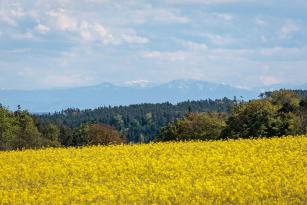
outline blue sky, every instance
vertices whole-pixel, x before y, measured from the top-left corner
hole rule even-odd
[[[0,88],[11,89],[30,89],[60,87],[69,87],[98,84],[102,82],[110,82],[120,84],[128,84],[152,82],[156,83],[185,78],[204,80],[244,87],[251,87],[282,83],[307,83],[307,1],[303,0],[159,0],[153,1],[131,0],[36,0],[0,0]]]

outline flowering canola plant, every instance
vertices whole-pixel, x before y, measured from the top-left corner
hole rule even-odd
[[[307,135],[267,139],[235,140],[201,142],[203,141],[156,143],[137,145],[100,146],[77,148],[51,148],[39,150],[32,150],[0,152],[0,204],[307,204],[306,168],[307,162]]]

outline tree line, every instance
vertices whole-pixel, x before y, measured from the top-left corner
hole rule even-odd
[[[74,146],[93,145],[101,144],[122,143],[125,141],[116,129],[111,126],[102,124],[88,125],[83,125],[75,129],[62,129],[54,124],[50,123],[46,124],[37,124],[34,117],[30,115],[30,113],[24,110],[19,109],[14,112],[9,111],[7,108],[0,106],[0,150],[8,150],[21,149],[34,148],[67,146],[74,145]]]
[[[222,99],[212,100],[211,99],[195,101],[188,101],[179,103],[175,105],[167,102],[165,103],[159,103],[153,104],[149,103],[126,106],[104,107],[100,107],[96,109],[81,110],[72,108],[51,114],[35,115],[34,116],[36,123],[40,126],[44,126],[51,123],[59,127],[62,132],[60,138],[67,138],[70,136],[66,136],[65,132],[69,133],[76,129],[82,125],[91,124],[106,124],[116,128],[123,137],[129,142],[135,143],[140,142],[148,142],[154,140],[155,136],[159,133],[161,128],[177,119],[182,117],[191,112],[206,112],[210,111],[223,112],[228,113],[236,102],[227,98]]]
[[[182,118],[178,119],[162,128],[160,133],[155,140],[161,141],[178,140],[208,140],[227,139],[266,137],[303,134],[307,133],[307,98],[303,95],[301,91],[297,92],[284,90],[265,93],[258,99],[252,100],[248,102],[240,102],[234,105],[231,111],[228,115],[225,113],[212,112],[200,113],[191,113]]]
[[[76,146],[118,143],[140,143],[154,141],[185,140],[212,140],[230,138],[259,137],[266,137],[305,133],[307,132],[307,110],[306,91],[300,91],[279,90],[281,91],[268,92],[260,95],[261,99],[246,102],[227,98],[212,100],[187,101],[173,105],[171,103],[143,104],[126,106],[102,107],[95,109],[81,110],[72,108],[51,114],[34,115],[20,108],[13,112],[0,105],[0,150],[5,150],[29,148],[68,146]]]
[[[0,105],[0,150],[6,150],[47,147],[92,145],[118,143],[130,143],[147,142],[152,141],[159,132],[161,127],[165,126],[176,119],[182,117],[190,112],[205,112],[209,111],[228,112],[234,104],[233,100],[225,98],[220,100],[212,100],[188,101],[172,105],[171,103],[143,104],[126,106],[106,107],[102,107],[95,109],[82,110],[70,108],[59,112],[38,115],[30,113],[19,106],[17,111],[13,112],[5,107]]]

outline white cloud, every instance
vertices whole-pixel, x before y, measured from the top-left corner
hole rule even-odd
[[[232,43],[236,40],[233,38],[228,36],[224,36],[217,34],[207,33],[205,33],[201,35],[207,37],[210,41],[212,43],[216,45],[227,45]]]
[[[264,75],[262,76],[260,76],[260,81],[265,85],[271,85],[276,84],[281,82],[276,76]]]
[[[4,41],[11,49],[9,58],[1,58],[6,64],[2,68],[20,68],[26,66],[33,68],[35,72],[41,72],[35,78],[39,79],[48,68],[43,66],[51,64],[64,71],[50,72],[53,77],[45,81],[46,88],[53,83],[68,84],[73,82],[78,83],[78,76],[74,77],[75,81],[67,79],[60,79],[56,76],[60,75],[91,72],[97,81],[102,80],[119,81],[124,82],[130,79],[145,79],[149,76],[153,81],[157,80],[184,76],[189,74],[218,81],[236,82],[232,79],[261,84],[260,76],[274,76],[276,70],[277,80],[287,81],[288,76],[292,76],[292,82],[296,79],[306,80],[306,41],[303,37],[306,22],[301,19],[303,8],[295,3],[291,7],[291,11],[284,12],[287,8],[281,4],[273,8],[273,1],[263,3],[255,0],[177,0],[149,1],[75,0],[33,1],[16,1],[4,0],[0,7],[0,46]],[[1,78],[13,79],[14,72],[10,70],[6,76],[1,72]],[[266,72],[261,73],[262,64],[268,64],[272,67]],[[268,6],[272,13],[263,13],[262,6]],[[29,39],[35,39],[36,35],[43,41],[29,41]],[[138,44],[138,46],[115,46],[127,44]],[[263,81],[269,83],[272,79],[263,77]],[[295,38],[291,39],[299,31],[303,32]],[[61,52],[68,52],[68,56],[61,56]],[[32,50],[23,49],[24,44]],[[73,55],[75,51],[79,51],[79,55]],[[85,55],[87,49],[92,52]],[[240,4],[226,5],[239,2]],[[52,35],[38,35],[47,33]],[[261,48],[264,44],[268,48]],[[300,71],[294,74],[293,70]],[[7,80],[13,87],[15,85]],[[181,41],[175,39],[186,39]],[[14,38],[19,40],[14,42]],[[252,1],[256,3],[249,4]]]
[[[25,68],[19,69],[17,70],[16,74],[21,77],[25,77],[30,78],[37,76],[36,75],[35,69],[26,67]]]
[[[252,55],[256,51],[249,49],[212,49],[207,54],[210,59],[215,60],[222,60],[220,59],[227,60],[239,61],[243,60],[245,61],[250,60],[250,59]]]
[[[255,20],[255,24],[260,27],[262,27],[268,24],[267,23],[267,22],[260,18],[256,18]]]
[[[226,13],[217,13],[216,16],[222,19],[226,22],[230,22],[235,18],[231,15]]]
[[[62,9],[58,10],[60,11],[52,11],[48,12],[49,16],[54,17],[57,28],[63,31],[75,31],[77,28],[77,21],[74,17],[70,16],[64,12],[66,11]]]
[[[125,82],[126,85],[130,86],[134,86],[145,87],[153,82],[147,80],[141,79],[143,80],[134,80]]]
[[[93,26],[94,30],[98,35],[99,36],[102,43],[106,45],[109,44],[117,45],[120,44],[120,40],[115,38],[114,37],[113,35],[106,30],[103,26],[98,23],[95,23]]]
[[[91,31],[90,30],[91,25],[86,21],[82,21],[80,24],[79,30],[80,28],[80,34],[81,38],[88,41],[91,40],[93,36]]]
[[[148,58],[153,58],[160,59],[160,60],[173,62],[180,61],[184,61],[186,57],[184,52],[182,51],[167,52],[153,51],[147,51],[143,53],[143,57]]]
[[[152,17],[158,21],[164,22],[177,23],[188,23],[189,21],[189,19],[187,17],[176,15],[173,13],[169,11],[165,10],[160,10],[156,12],[155,16]]]
[[[17,20],[22,17],[26,16],[26,14],[23,10],[19,9],[3,9],[1,10],[0,11],[0,21],[1,21],[10,26],[16,27],[18,24]]]
[[[155,22],[166,23],[175,23],[184,24],[189,22],[190,21],[187,17],[183,16],[182,16],[177,12],[171,10],[163,9],[154,9],[150,7],[142,10],[140,10],[134,11],[134,15],[132,17],[132,22],[140,24],[151,21]]]
[[[266,36],[262,35],[260,38],[263,43],[269,42],[268,41],[268,40]]]
[[[50,28],[42,24],[38,24],[35,28],[35,30],[36,30],[40,33],[45,34],[49,32],[50,30]]]
[[[126,43],[139,44],[144,44],[149,42],[149,39],[144,37],[137,36],[136,34],[122,34],[121,39],[122,37],[123,41],[128,42]]]
[[[54,18],[56,23],[52,25],[57,29],[63,31],[78,33],[81,39],[85,41],[100,41],[104,45],[118,45],[123,43],[136,44],[144,44],[150,41],[149,39],[141,36],[138,36],[134,30],[130,29],[123,29],[112,32],[99,22],[97,20],[93,21],[89,19],[80,19],[80,17],[74,16],[70,14],[70,16],[64,9],[60,9],[57,11],[52,11],[47,14],[52,18],[50,22],[51,26]],[[44,28],[40,28],[41,30]]]
[[[22,54],[26,53],[31,52],[32,49],[30,48],[23,48],[19,49],[9,50],[1,51],[0,49],[0,55],[1,53],[8,54]]]
[[[299,25],[296,23],[292,21],[289,21],[289,20],[285,22],[281,28],[281,32],[285,34],[287,34],[299,31],[300,29]]]
[[[206,44],[202,43],[197,43],[190,41],[185,41],[181,40],[183,41],[179,41],[183,46],[189,49],[194,51],[198,51],[207,50],[208,48],[208,46]]]
[[[30,32],[27,32],[23,33],[15,33],[10,36],[15,39],[26,40],[34,39],[34,35]]]
[[[306,48],[294,48],[276,47],[272,47],[270,48],[266,48],[260,49],[259,53],[262,55],[267,56],[286,56],[284,57],[298,56],[303,53],[306,52]]]
[[[43,85],[49,87],[60,87],[75,86],[88,84],[90,82],[90,78],[87,77],[83,75],[75,74],[70,74],[66,75],[60,74],[54,74],[50,73],[44,77],[40,80]]]
[[[111,34],[109,34],[109,33],[103,26],[98,23],[96,23],[92,26],[94,26],[94,30],[98,33],[97,34],[103,38],[113,38]]]
[[[168,3],[173,4],[209,4],[207,5],[212,4],[227,4],[241,2],[250,2],[254,0],[166,0]]]
[[[97,40],[101,41],[104,45],[110,45],[108,44],[114,45],[118,45],[125,42],[125,43],[134,44],[144,44],[149,42],[149,39],[144,37],[138,36],[134,30],[122,31],[117,31],[120,33],[116,35],[110,32],[102,25],[98,23],[91,24],[85,21],[82,21],[79,28],[77,29],[83,39],[89,41]]]
[[[282,26],[281,27],[279,31],[279,38],[283,39],[285,38],[289,38],[292,34],[297,32],[300,31],[301,27],[300,29],[299,23],[298,25],[296,22],[290,20],[286,20]]]
[[[17,22],[13,19],[8,16],[4,16],[3,14],[1,15],[0,13],[0,21],[1,21],[10,26],[17,26]]]

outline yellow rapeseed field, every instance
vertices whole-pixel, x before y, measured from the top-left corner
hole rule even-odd
[[[307,135],[267,139],[217,141],[203,142],[188,142],[156,143],[144,145],[132,145],[104,146],[77,148],[50,148],[42,150],[31,150],[4,152],[0,152],[0,204],[307,204],[306,168],[307,164]]]

